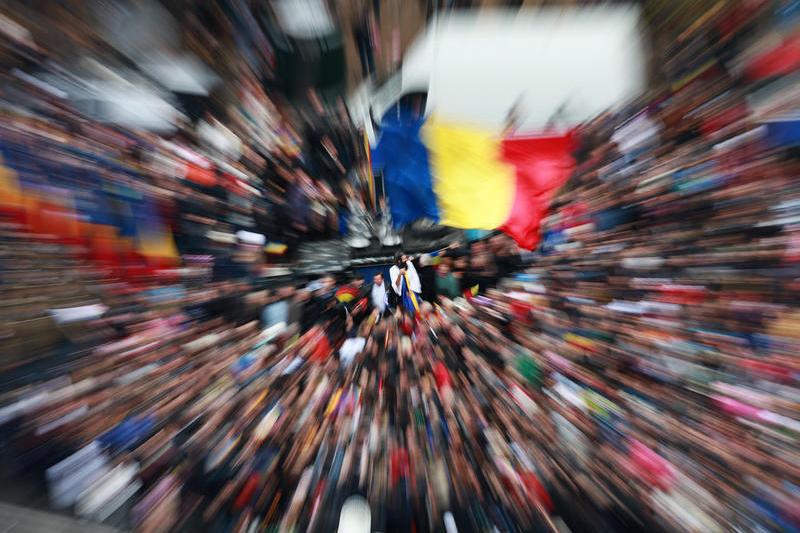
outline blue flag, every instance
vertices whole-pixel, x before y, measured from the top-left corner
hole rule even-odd
[[[427,218],[439,222],[439,212],[432,185],[432,179],[428,159],[428,150],[419,137],[420,130],[424,123],[424,118],[414,119],[407,111],[401,112],[399,118],[395,111],[391,111],[383,118],[380,141],[372,152],[372,160],[373,170],[383,172],[385,186],[394,225],[400,227],[421,218]]]

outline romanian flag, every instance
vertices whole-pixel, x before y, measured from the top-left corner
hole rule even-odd
[[[341,303],[348,303],[359,297],[359,292],[357,288],[350,286],[345,286],[336,291],[335,298]]]
[[[373,150],[372,159],[374,169],[383,173],[393,219],[396,225],[404,225],[424,216],[450,227],[485,230],[500,229],[512,236],[522,248],[533,249],[539,242],[539,225],[557,189],[566,181],[574,166],[572,157],[573,139],[572,134],[564,134],[506,138],[497,138],[482,130],[439,122],[435,119],[419,120],[390,113],[384,121],[378,146]]]

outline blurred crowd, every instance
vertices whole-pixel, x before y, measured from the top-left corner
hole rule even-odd
[[[28,233],[58,236],[63,241],[90,246],[93,259],[128,266],[136,254],[155,263],[177,264],[180,255],[216,253],[234,241],[238,230],[258,234],[259,243],[295,244],[301,240],[338,237],[344,230],[348,201],[362,200],[359,175],[344,170],[356,167],[353,141],[342,128],[321,134],[320,127],[309,125],[306,139],[302,143],[294,132],[276,127],[275,135],[282,135],[283,144],[266,151],[259,138],[251,139],[254,149],[241,145],[245,129],[228,129],[212,116],[198,122],[197,131],[187,127],[163,136],[94,122],[56,97],[25,80],[7,76],[3,80],[4,95],[2,120],[3,194],[4,213],[17,215],[15,221]],[[199,134],[204,127],[234,138],[238,150],[230,156]],[[241,104],[253,104],[261,113],[280,116],[265,94],[254,89]],[[334,119],[346,124],[348,118],[343,108]],[[349,150],[347,157],[339,157],[339,150]],[[255,116],[251,109],[235,111]],[[269,124],[248,126],[266,129]],[[297,143],[307,148],[302,153]]]
[[[484,288],[450,299],[451,289],[436,282],[437,294],[415,314],[370,300],[371,289],[385,280],[339,282],[331,276],[274,291],[257,291],[244,280],[181,295],[133,292],[114,296],[102,318],[84,318],[84,327],[117,329],[85,353],[59,361],[35,382],[7,393],[0,416],[17,475],[43,477],[51,506],[93,519],[153,532],[182,527],[332,531],[346,499],[358,494],[368,502],[373,531],[552,531],[566,526],[573,530],[791,530],[797,527],[797,372],[792,304],[735,297],[728,302],[693,281],[672,282],[659,267],[656,278],[619,260],[620,295],[593,291],[615,291],[615,284],[582,280],[583,264],[555,252],[544,264],[488,282],[484,271],[460,271],[461,278],[483,273]],[[461,261],[463,249],[455,246],[441,253],[434,274],[447,277],[453,256]],[[470,247],[470,254],[488,253],[484,243]]]
[[[141,63],[136,69],[123,59],[98,6],[82,11],[66,5],[47,13],[28,6],[0,15],[0,48],[4,65],[0,83],[4,213],[19,212],[18,223],[29,233],[52,235],[91,246],[94,259],[123,264],[149,262],[178,262],[181,254],[212,254],[234,241],[237,231],[256,233],[262,244],[273,243],[272,253],[306,240],[337,237],[345,233],[348,208],[367,199],[361,188],[365,170],[364,140],[352,124],[341,96],[325,98],[313,88],[291,100],[264,81],[263,65],[229,47],[223,32],[213,37],[198,19],[205,9],[188,10],[186,51],[164,44],[176,39],[156,35],[150,49],[139,49],[147,44],[135,40],[129,53]],[[104,108],[119,113],[116,101],[105,101],[109,90],[131,90],[129,104],[145,118],[157,112],[132,89],[146,91],[147,98],[156,98],[175,82],[169,77],[150,79],[149,64],[138,59],[141,54],[162,55],[166,62],[181,53],[209,51],[217,48],[228,79],[200,94],[176,92],[158,104],[164,108],[155,123],[104,114]],[[243,13],[212,10],[215,25],[238,27]],[[170,14],[150,1],[137,10],[172,21]],[[194,40],[206,35],[206,49]]]
[[[244,158],[232,160],[193,139],[191,132],[179,131],[169,138],[139,131],[135,132],[91,121],[63,102],[21,79],[4,76],[0,118],[0,249],[3,263],[4,335],[0,342],[11,359],[36,357],[57,332],[47,310],[94,305],[105,296],[104,283],[144,291],[177,281],[191,283],[220,282],[245,276],[254,281],[276,273],[290,261],[299,241],[338,236],[345,226],[349,206],[364,212],[360,183],[334,171],[317,173],[326,179],[310,179],[311,165],[279,149],[268,159],[253,155],[257,162]]]
[[[371,511],[360,528],[381,531],[794,531],[800,529],[800,310],[800,199],[796,75],[796,2],[742,2],[739,8],[699,19],[665,67],[678,81],[580,127],[576,172],[555,198],[537,252],[524,254],[503,234],[416,257],[422,303],[411,313],[385,287],[389,276],[281,280],[264,289],[265,260],[306,239],[340,234],[347,214],[364,209],[360,147],[342,105],[322,105],[316,93],[308,96],[307,115],[330,116],[326,126],[306,116],[307,131],[296,128],[245,67],[238,74],[238,105],[162,136],[89,120],[40,80],[6,71],[0,77],[0,269],[0,348],[0,456],[8,483],[45,492],[48,507],[96,521],[139,530],[333,531],[348,498],[362,497]],[[6,20],[1,29],[5,45],[30,54],[42,53]],[[790,43],[776,57],[768,55],[775,42]]]
[[[798,526],[800,399],[798,392],[798,288],[797,239],[798,163],[796,147],[796,93],[784,87],[786,71],[775,62],[797,59],[785,49],[769,52],[756,28],[769,27],[772,41],[797,20],[785,6],[720,18],[697,27],[686,48],[698,54],[678,57],[688,75],[669,93],[650,94],[621,113],[603,115],[586,127],[578,157],[579,168],[545,224],[545,240],[537,267],[517,279],[512,299],[531,313],[526,345],[550,374],[553,395],[568,414],[554,423],[579,496],[596,509],[622,511],[640,506],[663,527],[676,530],[795,530]],[[753,60],[755,42],[764,56]]]
[[[165,104],[157,110],[158,128],[127,119],[151,116],[151,102],[137,100],[139,93],[131,92],[123,107],[136,109],[123,119],[106,117],[103,110],[116,108],[117,103],[103,100],[109,87],[119,91],[143,88],[160,96],[169,78],[151,77],[145,63],[135,66],[122,57],[98,2],[84,12],[70,4],[47,10],[16,3],[0,10],[0,260],[2,265],[0,345],[5,356],[2,368],[13,368],[60,349],[65,337],[83,344],[106,333],[70,327],[74,313],[101,313],[119,292],[136,291],[149,295],[177,283],[181,291],[164,293],[160,301],[188,298],[246,276],[253,284],[275,274],[285,274],[300,242],[344,235],[350,214],[367,210],[363,142],[340,99],[325,99],[313,88],[293,103],[263,80],[265,74],[228,44],[222,31],[211,37],[206,23],[240,25],[241,12],[202,17],[203,8],[187,11],[187,47],[196,53],[213,49],[224,64],[225,84],[201,94],[182,94],[185,115]],[[152,28],[139,28],[143,33],[131,41],[146,49],[145,58],[172,57],[182,51],[168,48]],[[146,2],[132,11],[154,9],[151,23],[173,20],[157,3]],[[115,12],[118,21],[141,22],[122,11]],[[144,52],[135,48],[127,51],[138,60]],[[205,49],[194,40],[206,36]]]

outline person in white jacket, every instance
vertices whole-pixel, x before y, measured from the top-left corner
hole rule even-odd
[[[388,289],[382,273],[379,272],[374,275],[372,287],[370,293],[370,297],[373,309],[377,310],[380,317],[387,311],[388,305],[388,296],[387,291]]]
[[[412,261],[411,257],[399,253],[395,255],[395,264],[390,269],[390,279],[392,288],[399,297],[403,309],[414,314],[419,313],[419,306],[421,301],[420,294],[422,289],[420,280]]]

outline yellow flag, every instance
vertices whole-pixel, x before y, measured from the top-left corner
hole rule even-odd
[[[516,192],[516,180],[514,168],[501,160],[501,146],[499,140],[480,130],[467,128],[441,125],[431,118],[420,133],[429,153],[429,162],[433,179],[433,186],[439,205],[441,225],[470,229],[494,229],[504,224],[510,213]]]

